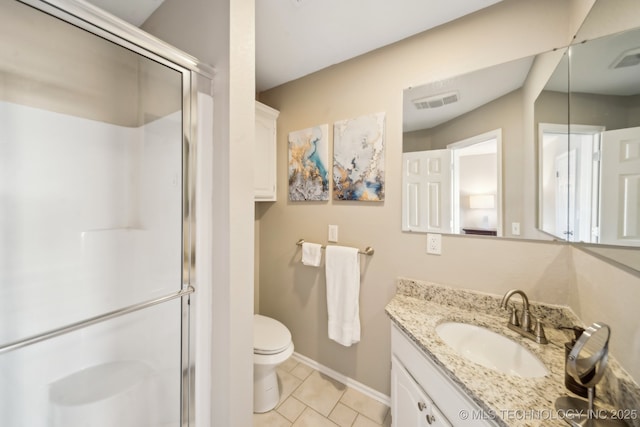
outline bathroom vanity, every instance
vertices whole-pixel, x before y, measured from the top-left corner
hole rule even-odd
[[[391,395],[393,400],[391,405],[393,425],[405,427],[422,426],[496,426],[492,414],[486,413],[435,364],[429,357],[424,354],[398,326],[394,324],[391,331],[392,353]]]
[[[429,426],[568,426],[563,414],[553,408],[556,397],[571,395],[564,386],[564,343],[570,339],[569,334],[555,327],[581,324],[580,320],[567,308],[531,303],[531,314],[543,321],[549,344],[539,344],[509,329],[507,311],[500,309],[500,297],[408,279],[398,279],[396,295],[385,308],[392,321],[391,332],[392,369],[391,382],[392,425],[396,427]],[[597,390],[598,404],[604,408],[630,409],[640,407],[640,392],[637,385],[611,357],[608,377]],[[465,346],[482,334],[486,358],[493,359],[486,363],[465,353],[439,332],[446,323],[469,327],[468,335],[462,335]],[[515,347],[515,352],[502,345],[502,340],[507,341]],[[639,426],[640,420],[628,419],[629,426]],[[476,347],[481,354],[484,348],[481,343]],[[536,364],[542,365],[542,371],[533,369]],[[497,341],[491,340],[491,335],[496,335]]]

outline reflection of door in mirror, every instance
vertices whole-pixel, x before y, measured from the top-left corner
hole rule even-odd
[[[567,241],[597,243],[600,238],[600,223],[599,219],[600,205],[600,141],[603,128],[598,126],[588,126],[572,125],[568,134],[566,125],[555,125],[541,123],[540,128],[540,214],[541,230]]]
[[[590,241],[599,245],[586,245],[581,247],[640,271],[638,250],[640,244],[640,128],[640,64],[638,53],[640,42],[639,2],[628,2],[617,11],[597,1],[593,11],[598,11],[575,39],[581,42],[571,46],[569,82],[571,89],[569,96],[570,113],[568,121],[573,129],[575,123],[603,127],[598,177],[600,181],[597,205],[598,224],[598,239]],[[598,37],[610,23],[615,26],[626,22],[619,30],[633,29],[617,33],[609,28],[610,35],[596,38],[589,33],[594,30]],[[611,19],[617,13],[623,14],[625,19]]]
[[[602,148],[602,188],[608,190],[602,191],[601,218],[601,243],[630,246],[640,246],[640,127],[635,127],[604,132]]]
[[[501,169],[497,167],[501,162],[501,129],[490,132],[448,145],[446,149],[403,153],[403,231],[413,231],[464,234],[473,234],[502,236]]]
[[[403,204],[402,231],[451,233],[451,179],[452,173],[451,150],[445,149],[403,153]]]

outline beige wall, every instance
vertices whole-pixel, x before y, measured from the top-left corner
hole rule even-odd
[[[571,305],[577,315],[587,324],[597,321],[610,325],[612,330],[611,352],[625,369],[634,379],[636,383],[640,383],[640,364],[637,359],[640,352],[640,325],[638,321],[638,303],[640,299],[640,280],[637,273],[633,274],[627,270],[615,267],[578,249],[574,249],[573,256],[576,272],[577,299]]]
[[[444,235],[442,256],[426,255],[426,235],[401,232],[401,214],[402,92],[404,88],[549,50],[568,41],[569,4],[555,1],[506,1],[489,9],[407,40],[260,94],[260,100],[280,111],[278,126],[278,202],[260,204],[257,211],[260,229],[259,244],[260,312],[280,320],[291,330],[297,352],[385,394],[389,394],[389,367],[390,357],[389,322],[383,308],[395,292],[394,280],[399,276],[429,280],[453,286],[500,294],[512,288],[524,289],[533,300],[576,306],[587,322],[603,313],[590,297],[587,277],[605,276],[611,268],[605,263],[591,263],[581,254],[576,257],[580,264],[589,263],[593,274],[576,273],[574,266],[574,248],[558,243]],[[288,202],[287,197],[287,137],[289,132],[324,123],[331,125],[338,120],[381,111],[386,112],[386,201],[378,203],[337,202]],[[375,256],[362,258],[360,308],[362,341],[348,349],[327,339],[326,287],[323,270],[300,264],[300,249],[294,245],[298,238],[326,244],[328,224],[339,225],[339,244],[362,247],[369,245],[376,249]],[[516,174],[522,162],[535,155],[532,132],[527,144],[506,157],[507,173]],[[640,285],[638,277],[628,275],[620,282],[618,292],[622,295],[636,292]],[[612,320],[616,323],[632,318],[631,306],[623,305]],[[616,349],[623,364],[631,362],[629,349],[619,345]],[[518,175],[520,180],[534,179],[534,171],[526,169]],[[533,124],[533,108],[523,114]],[[526,203],[536,207],[531,193]],[[519,215],[536,215],[519,212],[510,220],[518,220]],[[531,97],[535,90],[528,88],[525,97]],[[626,332],[637,334],[637,326]],[[597,297],[607,300],[606,291]]]

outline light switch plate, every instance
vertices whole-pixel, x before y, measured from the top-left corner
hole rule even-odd
[[[328,228],[328,241],[334,243],[338,242],[338,226],[336,225],[329,225]]]

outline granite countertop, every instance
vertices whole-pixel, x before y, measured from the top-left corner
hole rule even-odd
[[[571,334],[555,327],[581,324],[580,320],[566,307],[530,303],[532,315],[542,320],[549,345],[538,344],[507,328],[508,312],[499,308],[501,297],[477,292],[450,288],[436,284],[409,279],[398,279],[397,293],[386,307],[386,312],[394,323],[402,330],[459,386],[488,414],[496,414],[495,421],[504,426],[569,426],[553,406],[557,397],[571,395],[564,386],[564,343],[570,340]],[[549,371],[548,375],[538,378],[523,378],[507,375],[479,365],[461,356],[439,338],[435,330],[438,324],[451,321],[466,323],[481,326],[515,341],[528,349],[542,361]],[[598,404],[604,408],[611,408],[610,402],[624,402],[615,406],[619,408],[639,408],[640,392],[635,384],[610,357],[611,372],[617,376],[604,380],[597,388]],[[631,425],[638,427],[640,420],[626,420]],[[518,296],[511,301],[520,305]],[[617,387],[606,387],[610,383]]]

